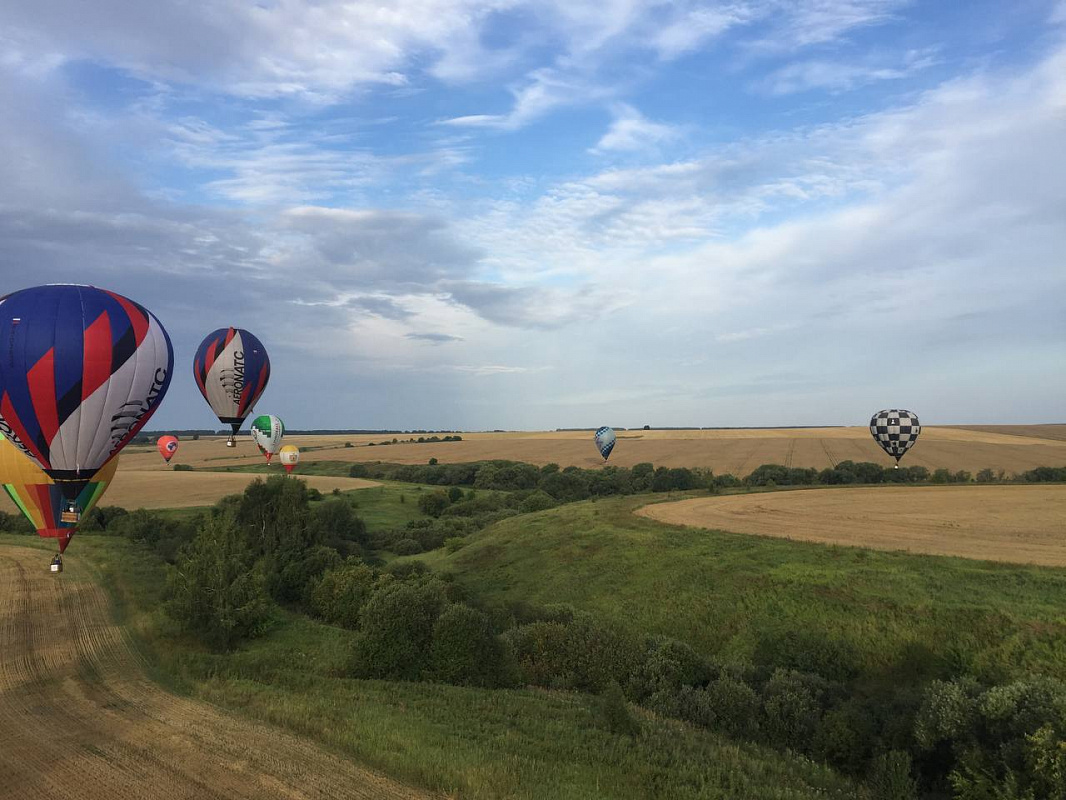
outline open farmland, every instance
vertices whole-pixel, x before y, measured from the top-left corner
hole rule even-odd
[[[609,463],[627,467],[644,461],[667,467],[707,467],[718,473],[747,474],[763,463],[823,469],[844,460],[869,461],[888,466],[894,462],[875,445],[866,427],[700,430],[618,430],[619,440]],[[462,442],[406,443],[370,446],[369,443],[411,438],[412,434],[290,436],[285,441],[301,447],[303,459],[356,462],[381,461],[421,465],[435,457],[441,464],[496,459],[516,460],[541,465],[551,462],[588,468],[603,465],[591,440],[591,431],[550,432],[461,433]],[[1013,473],[1036,467],[1066,465],[1066,441],[1058,435],[1063,426],[1024,426],[1032,435],[998,432],[995,425],[978,430],[953,427],[924,427],[920,441],[906,456],[905,465],[976,472],[985,468]],[[224,446],[222,437],[183,442],[175,461],[203,470],[262,463],[262,458],[246,434],[235,451]],[[152,447],[126,448],[120,471],[163,471],[168,469]]]
[[[212,505],[224,496],[241,492],[254,480],[265,476],[245,473],[180,472],[166,471],[137,472],[126,468],[123,460],[112,484],[104,496],[101,504],[121,506],[129,509],[144,508],[148,509],[183,508]],[[365,488],[378,485],[375,481],[341,477],[303,476],[309,486],[323,493],[331,492],[335,488],[345,491]],[[18,514],[18,509],[5,494],[0,496],[0,510]]]
[[[89,798],[409,798],[430,796],[379,775],[277,729],[233,717],[208,704],[168,694],[147,680],[123,630],[108,617],[108,601],[99,583],[73,565],[58,579],[43,569],[47,556],[40,550],[6,545],[0,552],[0,798]]]
[[[804,490],[718,497],[704,497],[645,506],[636,513],[665,523],[833,544],[1052,566],[1066,566],[1066,486],[985,486],[893,487]]]

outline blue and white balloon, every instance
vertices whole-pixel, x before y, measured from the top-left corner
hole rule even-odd
[[[607,426],[603,426],[596,431],[594,437],[596,445],[601,455],[605,461],[608,459],[616,443],[616,435],[612,428]]]

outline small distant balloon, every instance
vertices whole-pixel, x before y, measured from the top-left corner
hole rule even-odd
[[[608,459],[616,443],[616,435],[612,428],[607,426],[603,426],[596,431],[594,437],[596,445],[601,455],[605,461]]]
[[[157,441],[157,448],[162,457],[164,458],[165,462],[169,464],[172,458],[176,453],[178,448],[179,442],[178,438],[172,435],[166,435],[160,437]]]
[[[266,388],[270,375],[270,362],[265,348],[256,336],[245,330],[231,327],[216,330],[205,338],[195,354],[193,366],[194,377],[201,393],[221,422],[231,426],[231,434],[226,446],[236,446],[236,434]]]
[[[299,462],[300,458],[300,451],[295,445],[285,445],[280,448],[279,455],[280,460],[287,473],[291,473],[295,468]]]
[[[888,455],[896,460],[896,469],[904,454],[916,443],[921,431],[921,427],[917,415],[912,412],[901,409],[887,409],[877,412],[870,420],[870,431],[875,441]]]
[[[272,415],[260,415],[253,420],[250,427],[250,434],[269,464],[274,454],[279,450],[285,431],[284,423],[279,417]]]

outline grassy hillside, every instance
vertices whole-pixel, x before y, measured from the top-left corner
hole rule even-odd
[[[968,672],[995,682],[1028,670],[1066,678],[1066,571],[828,546],[667,526],[631,513],[649,500],[647,496],[577,503],[499,523],[470,537],[465,547],[450,555],[440,551],[420,556],[435,568],[452,572],[478,597],[501,605],[568,603],[641,633],[658,633],[680,638],[704,653],[732,660],[785,661],[798,668],[820,671],[827,653],[875,681]]]
[[[515,798],[575,800],[626,797],[705,798],[709,800],[797,800],[857,797],[855,786],[822,766],[752,745],[737,744],[692,726],[643,714],[643,730],[638,738],[612,733],[603,720],[596,698],[586,695],[535,690],[486,690],[433,684],[356,680],[342,677],[351,654],[351,632],[318,623],[298,614],[281,611],[268,634],[228,654],[214,654],[177,633],[161,611],[163,566],[140,548],[116,538],[81,536],[67,558],[89,564],[95,579],[107,586],[115,602],[115,611],[141,649],[151,675],[169,688],[308,737],[389,774],[462,798]],[[36,544],[36,537],[0,536],[0,543]],[[42,569],[47,546],[42,542]]]

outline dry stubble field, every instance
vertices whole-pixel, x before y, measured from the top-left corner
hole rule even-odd
[[[667,467],[708,467],[717,472],[743,476],[765,462],[822,469],[843,460],[870,461],[890,466],[893,462],[874,443],[866,427],[841,427],[837,428],[618,431],[619,440],[609,462],[613,465],[630,466],[644,461]],[[541,465],[552,462],[565,466],[596,467],[602,465],[589,431],[550,432],[462,433],[462,442],[368,446],[370,442],[409,438],[410,434],[291,436],[284,440],[303,449],[302,459],[354,462],[383,461],[418,465],[436,457],[442,464],[493,459],[510,459]],[[925,427],[919,442],[906,457],[906,464],[975,472],[984,468],[1016,473],[1039,466],[1066,465],[1066,425],[1017,426],[985,426],[975,429],[956,427]],[[263,462],[247,434],[243,435],[236,451],[226,448],[221,437],[182,442],[176,461],[202,470]],[[152,447],[126,448],[120,470],[141,471],[164,471],[168,469]]]
[[[818,489],[700,498],[643,506],[637,513],[665,523],[841,545],[1053,566],[1066,566],[1066,485],[994,485],[990,486],[934,486]]]
[[[281,731],[233,717],[208,704],[168,694],[147,679],[121,628],[111,619],[105,593],[73,564],[59,577],[46,572],[47,554],[37,549],[7,546],[0,549],[0,799],[21,800],[55,798],[146,800],[248,798],[329,798],[378,799],[421,798],[431,796],[362,768]]]

